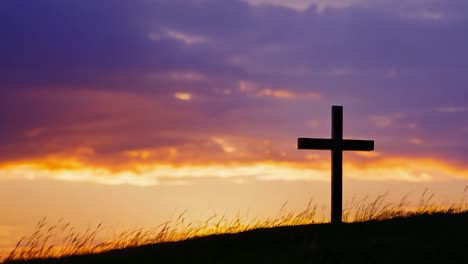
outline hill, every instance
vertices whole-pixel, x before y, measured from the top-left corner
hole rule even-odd
[[[254,230],[236,234],[225,234],[191,239],[179,242],[163,243],[113,251],[97,254],[49,259],[11,262],[7,263],[42,263],[46,264],[65,263],[468,263],[468,212],[458,214],[428,214],[387,220],[340,224],[321,224]]]

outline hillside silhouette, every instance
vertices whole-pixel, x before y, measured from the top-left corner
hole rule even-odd
[[[455,214],[445,213],[426,214],[386,220],[355,223],[333,224],[318,224],[288,227],[260,229],[234,234],[225,234],[191,239],[178,242],[162,243],[106,252],[97,254],[25,261],[14,261],[6,263],[42,263],[46,264],[65,263],[468,263],[468,253],[466,249],[468,242],[468,212]]]

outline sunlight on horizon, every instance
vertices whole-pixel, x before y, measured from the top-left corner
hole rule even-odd
[[[91,182],[110,185],[127,184],[139,186],[151,186],[163,184],[189,184],[197,179],[212,178],[226,179],[236,183],[277,180],[278,181],[330,181],[330,167],[328,159],[299,162],[285,162],[268,160],[264,161],[197,164],[186,163],[174,164],[164,162],[152,163],[151,162],[130,164],[125,168],[114,169],[110,167],[87,164],[75,159],[56,160],[51,160],[7,163],[0,166],[0,179],[4,180],[25,179],[29,180],[44,179],[52,179],[61,181],[84,182]],[[408,159],[396,157],[384,157],[368,155],[364,155],[368,162],[359,161],[355,162],[344,159],[344,178],[349,179],[354,179],[372,181],[386,181],[390,180],[414,182],[440,181],[459,178],[464,179],[468,178],[468,169],[438,160],[421,158]]]

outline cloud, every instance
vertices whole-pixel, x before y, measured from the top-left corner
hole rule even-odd
[[[35,159],[49,155],[78,155],[105,166],[114,163],[126,164],[143,158],[143,151],[149,151],[148,161],[154,158],[181,163],[192,160],[219,162],[234,158],[240,160],[298,160],[294,151],[295,137],[301,134],[329,135],[329,105],[345,104],[346,134],[375,138],[382,153],[414,155],[430,154],[451,161],[462,161],[468,147],[463,116],[445,114],[465,111],[466,70],[468,66],[467,4],[459,1],[303,1],[289,2],[290,8],[277,7],[287,2],[203,1],[118,1],[103,2],[70,0],[66,4],[53,0],[45,0],[27,4],[19,1],[3,1],[0,8],[0,28],[3,35],[0,47],[0,111],[8,114],[0,115],[0,159],[4,162]],[[439,20],[417,19],[403,16],[419,14],[425,10],[431,14],[444,14]],[[221,138],[237,150],[232,153],[226,153],[213,137]],[[423,138],[425,143],[416,147],[407,143],[410,138]],[[274,142],[273,146],[258,145],[265,139]]]
[[[468,110],[468,108],[460,106],[461,107],[440,107],[435,109],[436,112],[443,113],[460,113],[467,112]]]
[[[174,97],[179,100],[184,101],[190,101],[192,98],[192,94],[185,92],[176,92],[175,94],[174,92]]]
[[[316,100],[321,98],[320,94],[313,92],[296,92],[292,90],[285,89],[279,88],[280,89],[268,88],[262,88],[255,84],[251,82],[245,81],[239,81],[239,89],[240,91],[249,95],[260,97],[270,97],[282,99],[311,99]]]
[[[222,148],[225,153],[232,153],[237,151],[237,149],[233,146],[227,142],[226,141],[225,139],[217,137],[213,137],[212,140]]]
[[[159,41],[164,39],[165,38],[166,38],[178,41],[186,45],[195,45],[205,43],[209,40],[208,39],[204,37],[198,35],[186,33],[171,29],[165,29],[161,31],[165,34],[155,33],[148,33],[148,39],[155,41]]]
[[[311,82],[321,86],[331,83],[340,86],[331,76],[322,81],[313,77],[316,71],[347,73],[364,72],[370,69],[413,68],[466,66],[463,49],[467,42],[462,31],[435,28],[430,24],[416,24],[386,10],[390,4],[372,4],[367,8],[362,8],[366,1],[297,1],[292,3],[308,5],[321,5],[337,7],[333,12],[297,14],[281,9],[266,9],[260,13],[256,11],[256,7],[239,1],[227,1],[220,3],[213,1],[173,1],[169,3],[137,0],[130,4],[120,1],[100,4],[89,1],[72,1],[66,6],[51,0],[46,0],[29,6],[38,12],[37,22],[22,16],[29,7],[19,4],[8,3],[2,10],[9,10],[1,19],[8,35],[2,45],[4,59],[0,65],[3,87],[64,85],[71,86],[88,84],[101,89],[150,90],[153,84],[143,81],[143,75],[163,71],[196,72],[205,76],[213,83],[214,76],[223,76],[223,83],[211,84],[228,86],[239,80],[252,78],[254,82],[269,79],[270,83],[294,83],[293,87],[285,84],[280,85],[296,90],[306,90]],[[453,28],[462,28],[467,21],[458,20],[450,22]],[[445,12],[464,8],[447,4],[441,7]],[[59,22],[55,11],[68,15],[66,20]],[[223,18],[223,24],[211,23],[210,18]],[[374,73],[369,72],[367,76],[355,76],[362,80],[371,79]],[[233,58],[243,58],[244,64],[232,63]],[[20,23],[14,33],[6,27]],[[24,46],[26,35],[34,45]],[[362,90],[372,90],[361,82]],[[48,20],[54,20],[53,27],[49,27]],[[433,5],[419,3],[414,6]],[[411,78],[424,78],[423,74]],[[450,52],[440,52],[442,47]],[[397,36],[387,32],[399,32]],[[55,32],[64,32],[60,36]]]
[[[409,141],[410,143],[415,145],[419,145],[423,144],[423,140],[419,138],[413,138],[409,139]]]
[[[387,116],[373,116],[372,115],[371,120],[376,126],[381,127],[388,127],[393,121],[393,119]]]
[[[408,126],[408,128],[412,129],[416,129],[417,128],[417,124],[413,123],[409,123]]]
[[[288,8],[297,11],[305,11],[311,7],[314,6],[318,12],[322,12],[328,8],[346,8],[358,4],[364,3],[367,1],[359,0],[326,0],[328,1],[320,0],[291,0],[287,1],[275,0],[242,0],[254,6],[265,5],[277,6],[282,7]]]
[[[200,44],[205,42],[208,40],[205,38],[200,36],[192,35],[176,31],[172,30],[168,30],[167,33],[167,35],[171,38],[182,42],[185,44],[189,45]]]
[[[31,180],[52,179],[61,181],[84,182],[90,182],[109,185],[118,185],[125,184],[139,186],[146,186],[180,184],[187,184],[206,179],[231,179],[245,183],[259,181],[329,181],[329,166],[324,166],[312,163],[259,161],[260,162],[203,164],[190,164],[176,165],[168,163],[141,163],[134,166],[119,170],[111,170],[107,168],[91,166],[76,160],[58,160],[46,162],[24,162],[0,165],[0,179],[4,180],[15,179],[24,179]],[[468,178],[467,168],[459,167],[435,160],[371,156],[364,158],[373,160],[365,163],[345,161],[344,167],[346,172],[345,177],[351,179],[373,181],[392,181],[415,182],[438,181],[453,178]]]
[[[174,72],[169,74],[169,78],[175,80],[195,81],[200,81],[205,80],[205,76],[201,74],[192,72],[180,72],[182,73],[176,72]]]
[[[402,118],[405,114],[401,113],[393,113],[395,114],[385,115],[371,115],[370,119],[372,123],[374,123],[375,126],[380,127],[387,127],[397,120]]]

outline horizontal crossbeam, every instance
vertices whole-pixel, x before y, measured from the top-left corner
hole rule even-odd
[[[337,141],[332,139],[307,138],[306,138],[298,138],[298,149],[307,149],[328,150],[332,150],[355,151],[370,151],[374,150],[374,141],[368,140],[350,140],[346,139]]]

